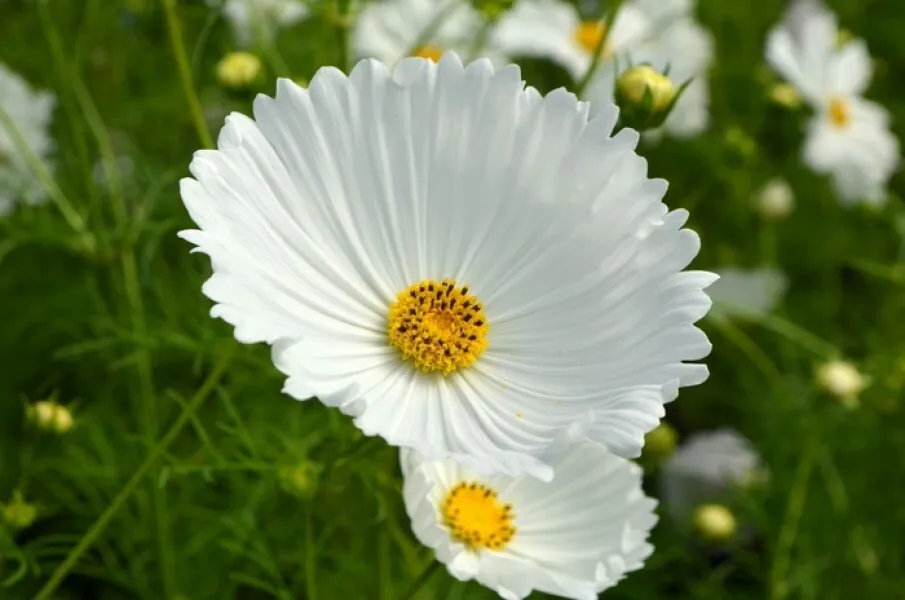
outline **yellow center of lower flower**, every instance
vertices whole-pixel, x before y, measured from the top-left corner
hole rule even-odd
[[[831,100],[829,106],[829,116],[832,124],[838,128],[844,128],[850,123],[850,110],[848,105],[844,99],[836,97]]]
[[[482,484],[471,482],[461,482],[448,490],[442,505],[443,524],[449,529],[452,537],[472,550],[487,549],[500,550],[512,540],[516,532],[513,522],[512,506],[499,501],[496,491]]]
[[[444,52],[443,48],[431,45],[426,45],[418,48],[412,53],[412,56],[428,59],[436,63],[440,60]]]
[[[439,372],[446,375],[474,363],[487,346],[488,324],[482,308],[476,297],[469,294],[467,286],[459,288],[453,280],[445,279],[439,282],[432,280],[425,280],[411,286],[398,294],[396,300],[390,304],[388,314],[388,343],[402,352],[402,358],[412,362],[415,367],[424,372]]]
[[[593,54],[605,35],[606,29],[603,23],[599,21],[584,21],[578,25],[574,33],[575,40],[579,46],[589,53]],[[603,57],[607,57],[612,53],[607,43],[601,51]]]

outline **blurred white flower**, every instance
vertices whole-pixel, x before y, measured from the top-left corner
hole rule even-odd
[[[833,360],[818,366],[816,373],[816,379],[818,384],[823,390],[837,398],[844,405],[851,408],[857,407],[858,401],[858,395],[868,386],[868,381],[853,364],[842,360]]]
[[[794,207],[794,193],[790,185],[785,179],[779,178],[774,178],[766,183],[758,192],[755,198],[755,209],[763,216],[769,219],[779,220],[788,216],[792,211]]]
[[[714,302],[709,317],[721,319],[735,317],[757,317],[765,315],[772,311],[781,300],[788,286],[787,277],[779,270],[768,268],[762,268],[751,270],[745,270],[734,268],[724,268],[716,271],[720,278],[706,291]]]
[[[405,476],[403,492],[405,506],[417,538],[436,553],[436,557],[458,580],[475,580],[509,600],[523,599],[535,590],[577,600],[596,599],[598,593],[615,585],[630,572],[640,569],[654,548],[645,540],[658,519],[654,512],[656,501],[645,496],[641,487],[642,470],[631,462],[608,453],[598,444],[577,444],[555,461],[556,482],[546,483],[531,477],[484,476],[450,461],[428,462],[409,451],[402,450],[401,460]]]
[[[478,53],[478,47],[482,42],[479,35],[484,25],[484,19],[468,0],[387,0],[366,4],[362,9],[355,26],[353,37],[354,51],[359,58],[375,58],[391,66],[404,57],[415,56],[438,61],[444,52],[452,49],[466,62],[478,57],[487,57],[496,65],[501,66],[506,62],[504,57],[488,37]]]
[[[766,50],[766,59],[784,78],[796,88],[816,112],[809,124],[803,155],[804,161],[816,172],[830,175],[839,199],[844,203],[862,202],[873,204],[885,203],[887,182],[898,167],[900,156],[899,142],[890,130],[888,113],[882,106],[861,97],[868,87],[872,74],[872,64],[865,41],[858,39],[840,40],[836,17],[818,0],[795,0],[782,23],[769,33]]]
[[[711,343],[695,324],[711,306],[703,289],[715,279],[711,273],[685,270],[700,248],[699,236],[683,227],[688,215],[684,210],[670,211],[662,201],[667,182],[648,179],[646,161],[634,152],[639,134],[626,128],[613,135],[618,109],[610,104],[589,121],[588,106],[561,88],[545,96],[525,85],[516,65],[497,70],[484,58],[465,67],[455,53],[447,52],[439,62],[407,57],[391,69],[372,59],[360,61],[348,77],[335,68],[321,68],[304,90],[287,79],[278,79],[276,98],[256,97],[253,119],[234,113],[219,134],[218,149],[197,152],[180,190],[197,229],[179,234],[209,255],[215,272],[202,289],[216,304],[211,313],[230,322],[242,343],[272,343],[275,366],[288,376],[283,391],[300,400],[316,399],[349,415],[366,435],[380,435],[393,444],[413,448],[432,459],[453,458],[487,470],[552,478],[547,455],[565,440],[587,437],[626,457],[640,456],[644,434],[656,427],[679,388],[703,383],[709,371],[696,361],[710,353]]]
[[[275,35],[279,28],[291,26],[307,17],[310,12],[304,0],[208,0],[208,5],[219,6],[225,19],[231,24],[235,34],[237,44],[241,46],[248,46],[260,37],[270,39]]]
[[[24,144],[50,169],[49,159],[56,145],[50,135],[49,128],[56,99],[51,93],[34,91],[24,79],[0,62],[0,107],[8,114]],[[36,205],[46,200],[46,194],[43,187],[32,172],[25,155],[21,152],[14,135],[0,122],[0,216],[7,214],[14,208],[17,202]]]
[[[664,508],[677,520],[684,522],[691,518],[692,512],[699,506],[711,503],[724,503],[730,501],[737,487],[753,484],[766,475],[759,458],[751,446],[749,441],[733,430],[723,429],[692,434],[667,461],[660,472],[659,483]]]
[[[660,73],[668,67],[670,80],[680,83],[693,77],[694,81],[685,91],[664,125],[665,131],[676,136],[694,135],[705,129],[709,121],[709,91],[706,73],[714,56],[712,36],[694,20],[691,3],[685,0],[630,0],[622,5],[608,35],[599,67],[587,90],[586,96],[594,106],[603,106],[612,101],[616,77],[633,64],[647,63]],[[604,34],[604,22],[595,20],[582,21],[575,7],[562,0],[520,0],[512,11],[501,19],[493,34],[498,44],[508,54],[549,58],[563,66],[578,81],[584,76],[592,63],[592,55]],[[617,61],[620,73],[616,73]]]

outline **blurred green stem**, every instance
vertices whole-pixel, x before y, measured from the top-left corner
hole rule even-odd
[[[600,64],[604,49],[608,40],[610,33],[623,1],[624,0],[614,0],[606,14],[604,21],[604,27],[603,32],[591,57],[591,63],[585,74],[576,86],[575,91],[576,96],[581,99],[587,87],[592,80]]]
[[[50,600],[54,592],[82,556],[98,539],[112,519],[147,476],[151,470],[217,385],[231,362],[236,347],[232,346],[223,354],[205,381],[188,403],[166,435],[153,447],[144,461],[108,507],[94,523],[77,545],[57,568],[33,600]]]
[[[807,441],[807,445],[797,467],[792,489],[790,490],[786,512],[779,535],[770,576],[770,600],[784,600],[791,592],[787,576],[791,561],[791,555],[798,532],[798,528],[806,500],[810,477],[814,467],[817,448],[817,442],[813,438]]]
[[[432,560],[425,568],[403,596],[401,596],[400,600],[413,600],[416,596],[429,581],[435,573],[435,572],[439,570],[441,563],[434,558]]]
[[[190,63],[184,44],[175,7],[175,0],[160,0],[166,15],[167,27],[175,60],[178,68],[182,85],[200,142],[206,148],[214,148],[213,140],[205,122],[201,105],[193,86]]]
[[[838,349],[833,345],[792,322],[775,315],[766,314],[751,318],[754,322],[767,329],[806,349],[823,358],[829,359],[839,355]]]

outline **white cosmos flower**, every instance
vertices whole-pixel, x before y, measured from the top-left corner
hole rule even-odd
[[[55,147],[49,128],[56,100],[52,93],[34,91],[25,80],[0,62],[0,105],[14,123],[15,129],[25,146],[40,159],[47,162]],[[0,120],[0,215],[8,214],[18,202],[35,205],[47,200],[44,189],[33,173],[13,133],[7,130]]]
[[[268,39],[274,36],[279,28],[291,26],[307,17],[310,12],[304,0],[208,0],[209,4],[219,5],[225,18],[229,21],[235,32],[237,43],[241,46],[248,46],[259,36]]]
[[[788,286],[788,281],[784,273],[776,269],[764,268],[749,270],[728,267],[717,271],[721,278],[707,290],[713,302],[713,306],[709,314],[710,318],[729,318],[733,316],[752,317],[759,317],[770,313],[781,300]]]
[[[627,129],[611,137],[618,110],[610,105],[589,123],[587,105],[560,88],[545,97],[525,86],[515,65],[496,71],[486,58],[464,67],[454,52],[435,62],[417,57],[401,60],[392,71],[373,59],[360,62],[348,78],[334,68],[319,69],[306,90],[287,80],[278,80],[276,98],[257,97],[253,119],[231,114],[213,151],[198,151],[181,186],[182,198],[199,229],[180,234],[210,256],[215,273],[202,290],[217,303],[211,313],[233,324],[239,341],[271,343],[275,365],[289,377],[283,391],[300,400],[313,397],[352,416],[362,432],[417,450],[430,459],[453,458],[492,471],[553,477],[544,455],[570,440],[587,436],[623,456],[639,456],[644,434],[654,428],[680,387],[701,383],[708,376],[705,365],[684,363],[706,357],[711,347],[705,335],[693,325],[711,306],[703,289],[716,279],[711,273],[682,271],[699,251],[699,236],[683,228],[686,211],[668,212],[662,200],[667,183],[646,178],[646,161],[634,153],[639,134]]]
[[[641,568],[653,549],[646,539],[657,521],[655,500],[645,496],[641,488],[641,469],[631,462],[613,455],[594,443],[579,443],[555,460],[556,479],[546,483],[529,476],[514,477],[503,475],[485,476],[451,461],[426,461],[410,450],[400,453],[404,472],[404,501],[416,537],[435,552],[437,557],[458,580],[476,580],[508,600],[524,599],[535,590],[578,600],[596,600],[598,593],[617,584],[627,573]]]
[[[488,38],[481,48],[480,34],[485,22],[468,0],[386,0],[366,4],[358,17],[352,41],[358,58],[375,58],[388,65],[392,65],[402,58],[412,55],[437,61],[446,50],[453,50],[464,58],[481,56],[490,58],[497,65],[504,64],[504,59]]]
[[[680,83],[693,77],[693,82],[685,92],[664,125],[666,131],[677,136],[693,135],[703,130],[709,122],[709,90],[706,73],[713,58],[713,38],[694,20],[691,3],[686,0],[631,0],[621,6],[607,38],[602,61],[586,93],[593,106],[605,106],[612,101],[617,65],[621,73],[632,64],[648,63],[660,73],[669,67],[670,79]],[[574,6],[561,0],[521,0],[500,22],[495,31],[496,44],[509,54],[549,58],[564,67],[577,81],[584,77],[591,65],[593,53],[604,32],[604,24],[598,20],[582,21]]]
[[[794,2],[784,22],[770,32],[766,49],[767,60],[787,81],[795,87],[816,112],[809,124],[803,155],[804,161],[816,172],[830,175],[841,202],[850,203],[860,201],[876,205],[885,201],[885,186],[899,163],[899,143],[889,128],[889,114],[882,106],[861,97],[869,85],[872,73],[871,59],[864,40],[855,39],[839,44],[837,18],[817,0],[801,0]]]
[[[768,475],[759,458],[748,440],[733,430],[722,429],[692,434],[667,461],[660,473],[659,482],[664,508],[676,519],[687,520],[695,508],[704,504],[730,501],[736,487],[753,484]]]

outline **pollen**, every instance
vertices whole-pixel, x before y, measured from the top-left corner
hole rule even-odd
[[[475,296],[471,295],[467,286],[458,287],[454,280],[445,279],[441,281],[425,280],[411,286],[398,294],[396,300],[389,305],[388,316],[388,341],[390,346],[396,348],[401,352],[403,360],[409,361],[418,369],[427,373],[438,372],[445,376],[457,370],[472,365],[487,346],[487,334],[489,327],[481,305]]]
[[[851,116],[849,107],[846,101],[842,98],[836,97],[831,100],[829,106],[829,115],[831,123],[838,128],[844,128],[849,124]]]
[[[578,25],[574,33],[574,38],[577,44],[587,52],[593,54],[603,38],[606,32],[606,28],[601,21],[584,21]],[[602,50],[602,56],[607,58],[611,53],[611,49],[606,45]]]
[[[412,54],[412,56],[427,59],[437,63],[444,53],[443,48],[431,45],[427,45],[417,48]]]
[[[442,505],[443,524],[448,528],[452,537],[473,551],[484,549],[501,550],[512,540],[516,532],[513,522],[514,517],[511,505],[500,502],[496,491],[486,485],[474,482],[460,482],[448,490]]]

